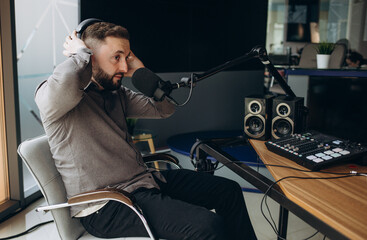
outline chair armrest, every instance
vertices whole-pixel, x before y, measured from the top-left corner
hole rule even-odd
[[[80,203],[94,201],[92,202],[99,201],[109,199],[113,199],[124,203],[131,206],[133,205],[133,201],[127,196],[125,195],[130,195],[130,198],[132,195],[124,191],[113,188],[107,188],[105,189],[99,189],[92,191],[82,193],[69,198],[68,203],[69,204],[76,204]]]
[[[182,168],[179,163],[179,161],[175,156],[165,153],[157,153],[155,154],[151,154],[143,156],[143,160],[147,166],[155,169],[159,171],[164,170],[176,169],[180,169]],[[155,165],[150,165],[152,163]],[[164,163],[162,166],[161,163]],[[170,166],[168,169],[167,166]]]
[[[92,191],[82,193],[74,196],[69,199],[67,203],[53,205],[42,207],[37,208],[36,211],[46,211],[61,208],[90,203],[103,201],[106,200],[111,200],[120,202],[124,204],[128,207],[135,212],[142,222],[149,236],[152,240],[156,239],[153,234],[145,218],[141,209],[136,205],[133,197],[130,193],[125,192],[125,191],[113,188],[106,188],[104,189],[100,189]]]
[[[174,163],[174,164],[179,165],[179,161],[175,156],[165,153],[159,153],[155,154],[151,154],[143,156],[143,160],[145,163],[150,162],[161,160],[162,160]]]
[[[47,211],[55,209],[73,206],[103,201],[110,200],[118,201],[130,207],[134,207],[135,198],[129,193],[125,191],[113,188],[106,188],[104,189],[99,189],[78,194],[70,198],[67,203],[64,203],[46,206],[40,207],[35,210],[38,211]]]

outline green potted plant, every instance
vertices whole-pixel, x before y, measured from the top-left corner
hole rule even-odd
[[[316,54],[317,60],[317,67],[321,69],[325,69],[328,68],[329,63],[330,59],[330,56],[333,51],[335,47],[335,45],[334,43],[326,42],[320,42],[317,46],[316,50],[317,52],[317,56]]]

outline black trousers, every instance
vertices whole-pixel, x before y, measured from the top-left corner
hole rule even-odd
[[[141,208],[146,218],[155,237],[162,239],[193,239],[197,240],[206,239],[228,239],[232,240],[239,239],[256,239],[254,231],[248,215],[241,188],[238,183],[231,180],[206,173],[181,169],[179,170],[161,171],[168,183],[164,183],[156,179],[161,189],[147,189],[143,188],[139,189],[133,193],[137,203]],[[86,230],[92,235],[99,237],[111,238],[116,237],[132,237],[149,236],[137,215],[130,209],[124,205],[115,201],[111,201],[97,212],[86,217],[80,219]],[[211,209],[215,209],[215,213],[211,211]]]

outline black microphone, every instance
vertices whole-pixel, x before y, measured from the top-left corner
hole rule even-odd
[[[172,92],[172,89],[177,88],[178,88],[177,84],[173,84],[169,81],[164,81],[157,75],[150,70],[146,68],[138,68],[134,73],[132,77],[132,82],[135,87],[141,92],[145,95],[149,97],[153,97],[155,101],[161,101]]]

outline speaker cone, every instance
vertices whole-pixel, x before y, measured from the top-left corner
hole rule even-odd
[[[280,138],[281,137],[287,136],[291,134],[293,129],[292,124],[286,119],[281,119],[283,118],[276,120],[273,124],[273,131],[276,136]]]
[[[265,119],[260,115],[248,115],[245,119],[245,132],[250,136],[254,138],[258,138],[263,136],[265,132]]]

